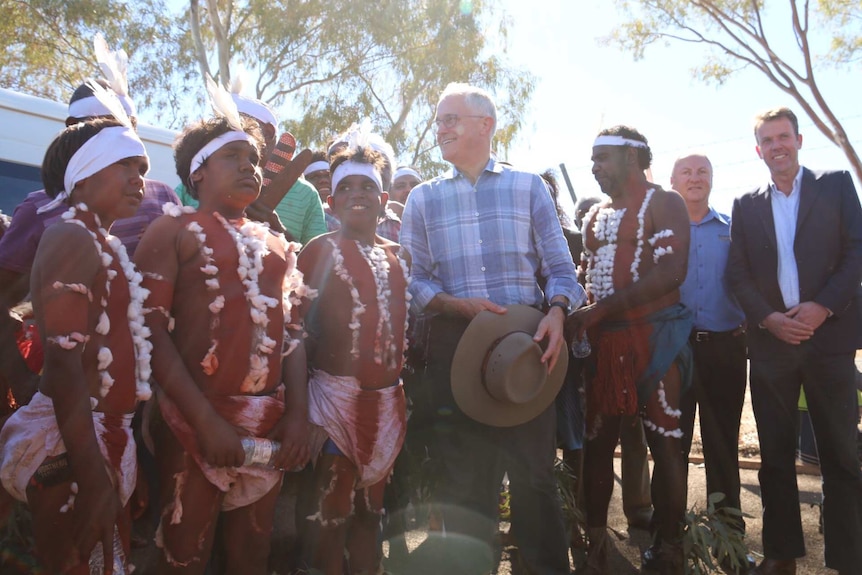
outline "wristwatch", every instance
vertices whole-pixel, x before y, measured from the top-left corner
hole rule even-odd
[[[549,309],[552,307],[557,307],[561,308],[564,312],[565,316],[570,315],[573,311],[569,302],[558,301],[554,301],[549,304]]]

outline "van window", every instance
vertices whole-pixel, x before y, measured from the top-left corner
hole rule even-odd
[[[29,193],[43,188],[39,167],[31,166],[0,160],[0,211],[11,216],[15,208]]]

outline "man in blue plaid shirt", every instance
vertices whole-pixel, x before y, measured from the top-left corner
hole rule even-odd
[[[553,404],[529,422],[509,427],[492,427],[470,419],[455,405],[450,384],[450,365],[460,338],[472,318],[484,309],[501,315],[509,305],[522,304],[548,310],[533,338],[545,348],[542,360],[551,369],[564,349],[563,326],[567,311],[582,304],[586,296],[576,280],[575,268],[548,190],[539,175],[518,171],[491,158],[491,143],[496,127],[496,106],[486,91],[464,84],[449,84],[441,95],[436,114],[437,138],[443,157],[454,169],[413,189],[408,198],[402,221],[401,242],[413,258],[411,290],[414,311],[431,316],[428,341],[426,379],[432,396],[437,454],[442,476],[436,493],[441,503],[447,541],[467,540],[477,544],[480,560],[471,563],[462,553],[458,573],[487,572],[496,529],[498,493],[503,472],[508,472],[512,497],[513,530],[522,561],[530,573],[569,574],[567,541],[553,470],[555,455],[555,414]],[[544,293],[538,286],[537,275],[546,281]]]

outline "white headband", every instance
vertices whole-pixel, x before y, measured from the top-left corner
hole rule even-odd
[[[308,167],[303,171],[303,175],[306,176],[317,171],[329,170],[329,163],[325,161],[315,161],[308,165]]]
[[[88,118],[102,116],[112,116],[113,114],[96,96],[89,96],[75,101],[69,104],[68,115],[74,118]],[[128,116],[136,116],[136,111],[134,103],[128,96],[116,94],[118,99],[122,105]]]
[[[143,156],[148,158],[144,145],[132,129],[122,126],[117,126],[103,129],[83,144],[73,155],[70,159],[64,174],[64,189],[48,204],[38,209],[36,213],[43,213],[56,207],[69,197],[76,184],[84,179],[117,162],[126,158]]]
[[[373,149],[385,157],[390,165],[390,169],[395,167],[395,157],[394,150],[391,145],[383,139],[383,137],[375,133],[368,134],[368,145]]]
[[[231,130],[215,138],[205,145],[191,160],[189,174],[193,173],[205,162],[208,157],[221,148],[229,143],[237,141],[246,141],[251,145],[256,147],[256,143],[253,137],[245,132],[235,130]]]
[[[648,145],[644,142],[632,139],[625,138],[617,135],[599,135],[594,142],[593,147],[602,146],[630,146],[640,148],[648,148]]]
[[[402,176],[411,175],[421,181],[422,179],[421,175],[415,170],[411,168],[407,167],[401,167],[396,170],[392,178],[393,182]]]
[[[273,111],[260,101],[245,97],[238,94],[231,94],[239,112],[249,115],[261,122],[270,124],[278,131],[278,121]]]
[[[339,182],[348,175],[360,175],[365,176],[374,181],[377,186],[379,191],[382,191],[382,179],[380,173],[370,164],[349,160],[342,163],[333,171],[331,181],[332,194],[334,197]]]

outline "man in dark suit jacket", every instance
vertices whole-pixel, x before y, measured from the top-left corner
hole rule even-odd
[[[795,472],[795,452],[798,422],[797,403],[801,386],[805,389],[820,455],[824,497],[823,508],[826,565],[844,575],[862,573],[862,475],[856,451],[856,406],[854,358],[859,317],[854,296],[862,278],[862,209],[849,172],[815,172],[799,166],[798,154],[802,141],[795,114],[785,107],[760,114],[754,126],[758,153],[769,168],[772,182],[737,199],[733,207],[730,256],[726,274],[747,317],[751,395],[759,434],[762,464],[759,474],[763,506],[763,543],[765,559],[754,573],[773,575],[795,574],[795,560],[805,553]]]

